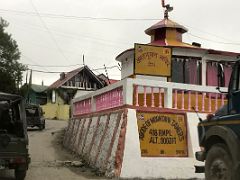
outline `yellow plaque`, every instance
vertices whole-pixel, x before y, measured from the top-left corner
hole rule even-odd
[[[134,70],[134,74],[147,75],[170,77],[171,75],[171,60],[172,52],[171,48],[167,48],[158,46],[145,45],[139,44],[135,44],[135,57],[134,66],[135,66]]]
[[[187,134],[187,130],[186,125],[185,114],[165,113],[137,112],[137,118],[139,135],[141,154],[142,157],[188,157]]]

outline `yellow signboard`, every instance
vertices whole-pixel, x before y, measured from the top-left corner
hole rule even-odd
[[[188,156],[187,136],[187,132],[185,116],[184,114],[164,113],[141,112],[137,112],[137,118],[139,135],[141,154],[142,157],[184,157]]]
[[[134,74],[149,75],[160,76],[167,77],[171,76],[171,58],[172,52],[171,48],[167,48],[158,46],[145,45],[139,44],[135,44],[135,60],[134,65],[135,67]]]

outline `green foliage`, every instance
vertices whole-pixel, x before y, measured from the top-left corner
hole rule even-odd
[[[21,54],[18,48],[17,42],[13,39],[12,39],[11,35],[6,32],[5,33],[5,28],[9,25],[6,21],[1,18],[0,19],[0,91],[4,92],[13,93],[18,93],[19,86],[22,80],[22,72],[26,70],[26,66],[18,62],[20,58],[20,54]]]

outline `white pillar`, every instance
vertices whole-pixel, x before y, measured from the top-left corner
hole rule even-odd
[[[207,69],[206,64],[207,66],[206,61],[207,61],[206,57],[203,57],[202,60],[202,86],[206,86],[206,81]]]
[[[167,87],[169,88],[164,88],[164,108],[172,108],[172,89],[173,91],[172,87]]]
[[[129,78],[126,79],[122,81],[126,81],[123,83],[123,103],[125,106],[125,104],[129,105],[133,105],[133,83],[131,79]]]

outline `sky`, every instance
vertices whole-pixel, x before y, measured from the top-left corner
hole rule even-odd
[[[119,65],[115,59],[118,54],[125,50],[133,47],[135,43],[150,43],[150,37],[144,33],[147,28],[161,20],[163,17],[163,9],[161,6],[161,0],[123,0],[119,1],[109,0],[9,0],[0,0],[0,16],[9,22],[9,26],[6,30],[16,40],[21,52],[21,57],[20,62],[28,65],[29,69],[48,72],[67,72],[82,66],[84,53],[84,61],[96,74],[105,73],[104,64],[106,65],[108,74],[111,79],[120,79],[121,72],[115,66]],[[240,16],[240,1],[234,0],[172,0],[165,0],[166,4],[170,3],[175,9],[169,14],[170,19],[188,28],[189,31],[183,35],[183,41],[188,43],[197,42],[201,44],[203,48],[240,52],[240,24],[238,20]],[[39,84],[50,85],[59,78],[59,73],[42,73],[33,71],[33,84]],[[26,71],[23,78],[25,82]]]

